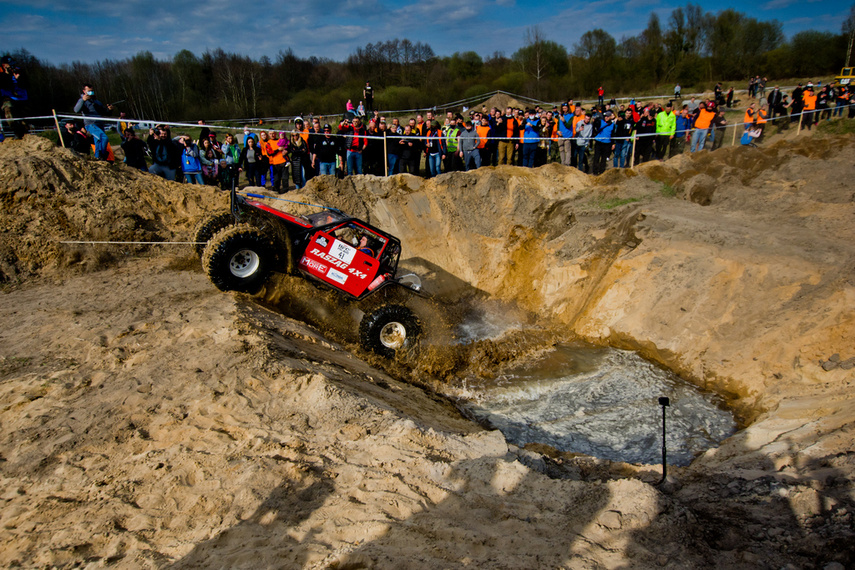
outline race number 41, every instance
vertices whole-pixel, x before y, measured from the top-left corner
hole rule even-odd
[[[345,263],[350,264],[354,257],[356,250],[349,245],[336,239],[330,249],[329,254],[342,261]]]

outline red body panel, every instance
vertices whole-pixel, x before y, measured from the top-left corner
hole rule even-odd
[[[361,296],[376,276],[379,268],[379,261],[373,257],[337,239],[328,233],[320,231],[313,235],[299,263],[300,269],[338,289],[357,297]]]
[[[312,227],[310,223],[302,219],[282,211],[275,209],[260,202],[247,200],[247,204],[284,219],[292,223],[305,227]]]

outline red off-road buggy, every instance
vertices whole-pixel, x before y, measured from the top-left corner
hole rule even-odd
[[[252,193],[239,194],[232,189],[230,211],[203,218],[197,225],[193,237],[205,271],[214,285],[222,291],[257,292],[273,271],[301,276],[320,286],[333,289],[349,300],[358,303],[364,314],[359,327],[359,338],[363,347],[387,357],[394,357],[396,350],[413,345],[421,333],[421,326],[417,317],[406,305],[408,294],[419,293],[421,286],[418,277],[412,274],[397,276],[401,244],[397,238],[361,220],[351,217],[336,209],[319,206],[320,212],[307,215],[296,215],[278,210],[258,200],[272,197]]]

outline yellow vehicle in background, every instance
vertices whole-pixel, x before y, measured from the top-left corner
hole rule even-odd
[[[835,77],[835,81],[842,85],[850,85],[855,77],[855,68],[851,67],[844,67],[839,75]]]

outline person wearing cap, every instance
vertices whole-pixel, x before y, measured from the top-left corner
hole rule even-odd
[[[324,136],[319,117],[313,117],[311,121],[311,126],[307,126],[308,138],[307,143],[309,154],[309,162],[304,167],[304,171],[307,181],[318,174],[318,167],[315,158],[316,148],[317,142]]]
[[[712,129],[712,146],[711,150],[716,150],[723,145],[727,123],[725,116],[725,107],[720,107],[716,109],[716,116],[713,118],[711,127]]]
[[[694,153],[695,151],[703,150],[709,129],[715,114],[715,107],[711,102],[706,105],[702,105],[699,109],[695,117],[693,125],[694,129],[692,135],[690,152]]]
[[[614,113],[608,109],[603,115],[595,129],[594,138],[594,153],[592,174],[597,175],[602,174],[606,168],[608,158],[614,148],[612,141],[612,136],[614,129]]]
[[[323,134],[319,139],[315,141],[313,160],[313,166],[317,169],[318,175],[335,175],[335,170],[336,157],[339,153],[339,148],[338,139],[332,136],[332,127],[328,124],[324,124],[323,129]]]
[[[66,118],[63,127],[59,132],[59,136],[60,140],[58,141],[59,145],[65,148],[71,149],[73,145],[76,128],[75,121],[70,118]]]
[[[818,123],[816,112],[817,95],[814,93],[814,89],[812,83],[808,83],[802,97],[804,107],[803,110],[803,114],[802,125],[806,127],[809,131],[814,123]]]

